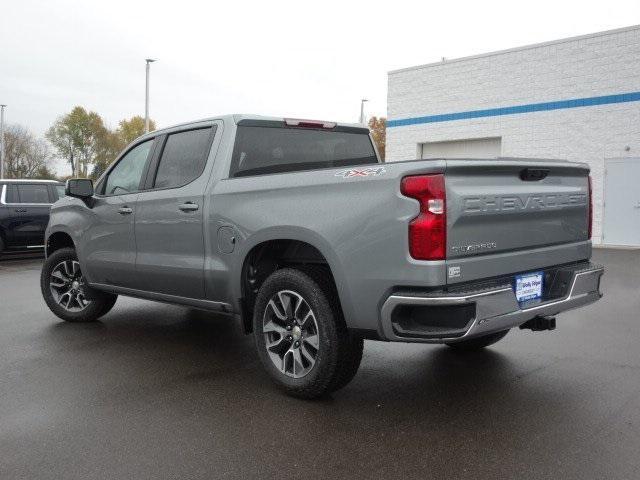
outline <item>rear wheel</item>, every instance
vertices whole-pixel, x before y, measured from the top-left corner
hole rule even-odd
[[[347,330],[329,275],[319,269],[307,272],[289,268],[276,271],[268,277],[259,289],[254,309],[254,333],[259,356],[265,368],[274,381],[290,395],[303,398],[316,398],[341,388],[351,380],[357,371],[362,354],[362,340],[354,338]]]
[[[470,351],[482,349],[497,342],[506,336],[509,330],[506,330],[471,339],[458,342],[447,343],[445,344],[455,350],[462,351]]]
[[[75,250],[71,248],[64,248],[56,251],[46,259],[41,274],[41,291],[46,304],[54,314],[65,321],[74,322],[87,322],[95,320],[109,311],[118,299],[116,295],[90,290],[91,295],[88,295],[89,288],[85,284]]]

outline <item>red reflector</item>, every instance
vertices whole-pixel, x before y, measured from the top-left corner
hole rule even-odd
[[[593,207],[592,184],[592,179],[590,175],[588,177],[588,194],[589,198],[588,221],[588,238],[591,239],[592,237],[593,211]]]
[[[401,191],[403,195],[418,200],[420,204],[420,214],[409,223],[409,251],[412,257],[419,260],[442,260],[446,258],[446,195],[444,177],[442,173],[432,175],[419,175],[402,178]]]
[[[287,126],[301,128],[324,129],[331,129],[335,128],[337,124],[334,122],[326,122],[313,120],[295,119],[285,119],[285,123]]]

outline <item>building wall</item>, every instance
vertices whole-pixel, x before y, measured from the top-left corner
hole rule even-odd
[[[640,26],[617,30],[401,70],[389,73],[388,102],[387,161],[413,159],[419,155],[419,144],[426,142],[492,137],[502,137],[502,156],[557,158],[588,162],[592,170],[594,193],[594,243],[600,243],[602,213],[604,162],[606,158],[640,157],[640,87]],[[621,98],[634,101],[568,108],[557,105],[558,109],[511,114],[452,120],[429,116],[622,94],[633,93],[637,94]],[[417,121],[426,122],[402,126],[403,120]]]

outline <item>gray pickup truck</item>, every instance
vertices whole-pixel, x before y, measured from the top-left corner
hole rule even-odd
[[[120,294],[232,315],[255,340],[259,357],[272,378],[290,394],[310,399],[344,387],[355,376],[362,357],[363,339],[403,342],[443,343],[457,350],[479,349],[495,343],[514,327],[542,330],[555,329],[555,314],[599,300],[602,267],[591,263],[591,198],[588,168],[585,164],[546,160],[428,160],[381,163],[367,129],[359,125],[241,115],[230,115],[168,128],[144,135],[129,146],[94,185],[90,180],[68,180],[65,197],[53,205],[46,235],[46,258],[41,277],[41,291],[52,312],[66,321],[92,321],[110,311]]]

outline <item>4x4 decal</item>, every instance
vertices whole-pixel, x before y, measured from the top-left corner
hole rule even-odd
[[[336,173],[335,176],[344,178],[359,177],[376,176],[382,174],[386,171],[384,167],[369,167],[371,168],[358,169],[354,169],[344,170]]]

